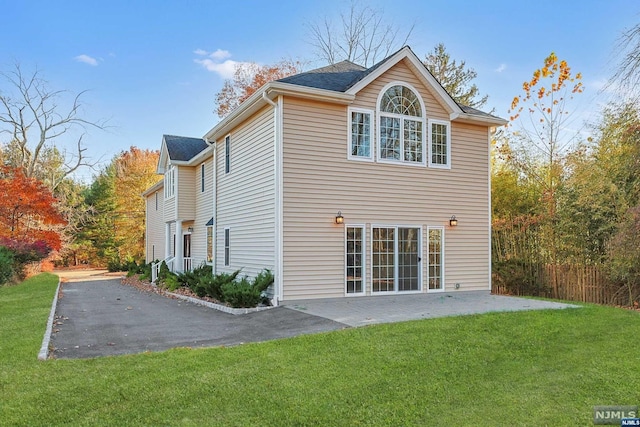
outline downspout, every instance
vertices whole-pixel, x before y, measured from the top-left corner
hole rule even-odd
[[[275,248],[274,259],[274,295],[272,301],[272,305],[278,306],[283,297],[283,260],[282,223],[283,214],[282,207],[282,169],[281,146],[281,127],[280,123],[281,115],[277,114],[281,103],[281,96],[278,97],[278,103],[273,102],[267,95],[266,90],[262,94],[262,99],[274,108],[274,183],[275,205],[274,220],[275,224],[274,237]]]

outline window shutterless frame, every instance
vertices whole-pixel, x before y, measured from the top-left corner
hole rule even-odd
[[[230,172],[230,136],[226,136],[225,139],[225,157],[224,155],[225,163],[225,174],[231,173]]]
[[[364,295],[366,290],[366,234],[364,225],[359,225],[347,224],[345,227],[345,295],[349,296]]]
[[[427,247],[426,251],[427,257],[427,292],[443,292],[445,289],[445,244],[444,235],[445,229],[441,226],[429,226],[427,229]]]
[[[365,161],[373,162],[375,149],[374,117],[374,111],[360,108],[348,107],[348,133],[347,137],[348,145],[348,154],[347,158],[350,160]]]
[[[449,121],[430,119],[428,121],[428,146],[429,167],[435,168],[450,169],[451,167],[451,126]]]

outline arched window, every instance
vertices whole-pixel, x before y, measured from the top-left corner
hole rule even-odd
[[[384,89],[379,101],[379,148],[378,159],[383,160],[425,164],[425,157],[424,130],[425,124],[423,104],[418,94],[411,88],[403,84],[390,84]]]

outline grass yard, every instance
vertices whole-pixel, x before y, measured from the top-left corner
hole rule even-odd
[[[480,315],[381,325],[228,348],[178,349],[164,352],[83,360],[36,360],[58,278],[45,273],[17,286],[0,288],[0,422],[3,426],[104,425],[225,425],[411,426],[416,425],[496,426],[593,425],[593,405],[640,405],[640,315],[636,312],[596,306],[574,309]]]

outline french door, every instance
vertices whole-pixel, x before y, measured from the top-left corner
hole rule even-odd
[[[417,291],[421,290],[421,260],[420,255],[421,227],[372,227],[372,293]]]

